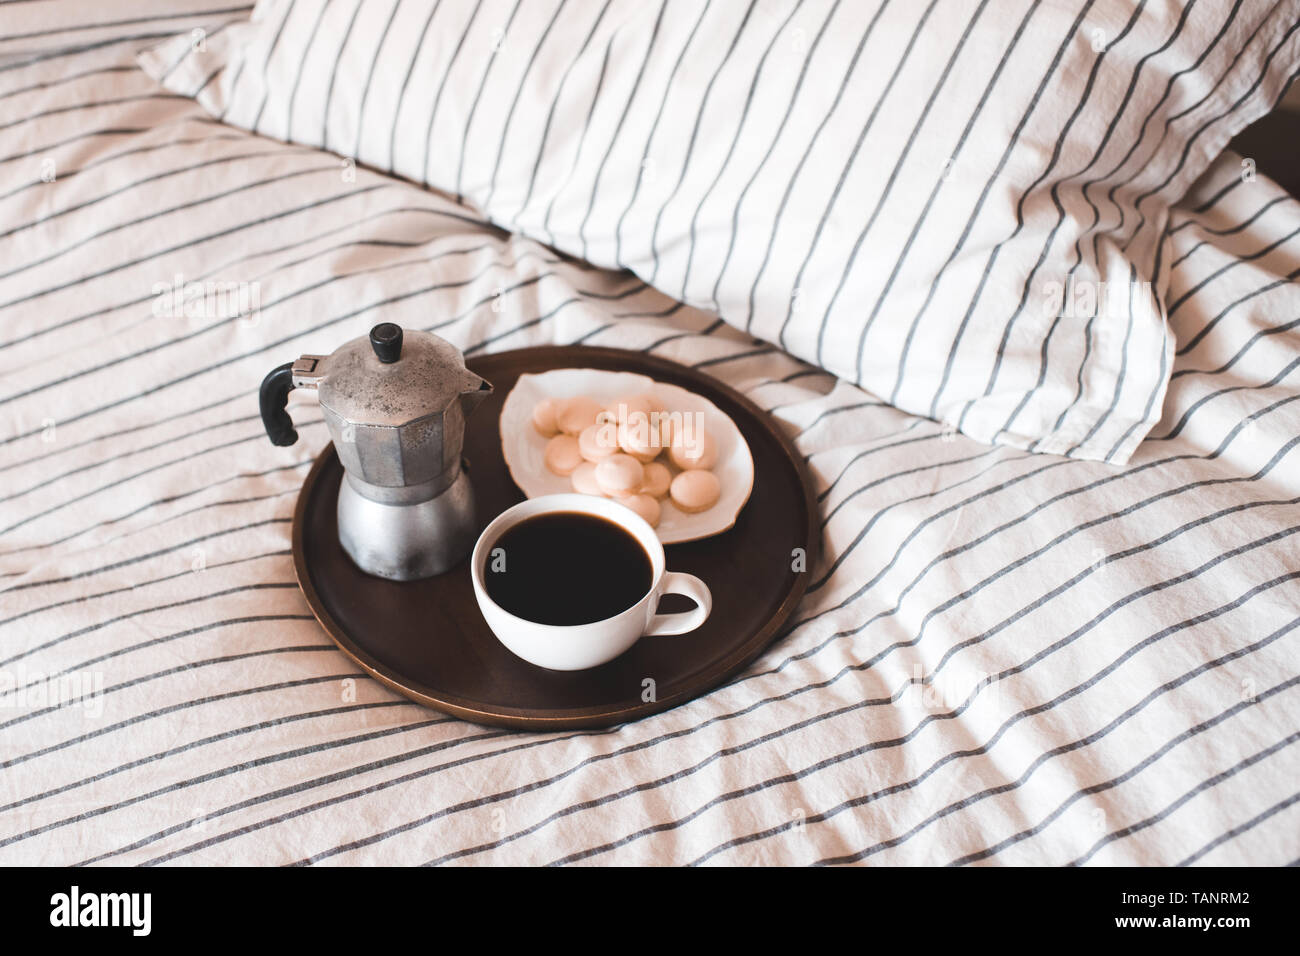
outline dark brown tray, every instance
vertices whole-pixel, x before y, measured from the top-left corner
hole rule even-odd
[[[705,693],[748,664],[778,635],[806,589],[809,574],[792,571],[792,551],[804,548],[811,569],[819,543],[815,498],[796,449],[767,415],[740,394],[701,372],[641,352],[558,345],[484,355],[467,363],[496,389],[471,418],[464,446],[475,493],[479,529],[523,496],[509,476],[502,455],[497,426],[502,403],[520,375],[569,366],[641,373],[686,388],[710,399],[737,423],[753,454],[755,479],[752,495],[733,528],[709,539],[666,546],[668,568],[700,576],[714,595],[711,617],[699,630],[679,637],[645,638],[619,658],[600,667],[580,672],[551,672],[516,658],[495,639],[478,610],[466,561],[446,574],[416,582],[395,582],[361,573],[341,549],[337,537],[336,498],[343,472],[332,445],[325,447],[303,485],[294,514],[293,551],[297,578],[317,619],[342,649],[375,678],[422,704],[479,723],[533,730],[605,727],[669,709]],[[665,611],[688,610],[690,601],[672,595],[661,604]],[[654,699],[645,701],[647,680],[654,680]]]

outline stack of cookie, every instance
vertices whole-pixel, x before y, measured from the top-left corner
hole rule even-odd
[[[655,527],[660,521],[662,500],[666,497],[683,513],[703,512],[717,503],[722,488],[712,469],[717,461],[717,448],[703,421],[703,413],[686,414],[666,408],[652,393],[623,396],[605,405],[588,396],[543,400],[532,410],[534,428],[547,439],[544,463],[554,474],[569,477],[576,491],[611,498],[625,505]]]

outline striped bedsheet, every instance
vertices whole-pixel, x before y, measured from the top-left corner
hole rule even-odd
[[[136,33],[69,52],[7,53],[0,67],[0,690],[0,863],[225,864],[491,863],[1282,864],[1300,860],[1300,579],[1299,203],[1226,153],[1173,213],[1157,282],[1179,344],[1162,420],[1125,468],[981,445],[834,379],[620,273],[600,271],[494,229],[443,197],[313,150],[275,143],[221,125],[135,68]],[[361,674],[317,626],[295,584],[288,546],[294,497],[327,432],[310,404],[293,409],[302,440],[285,450],[264,439],[253,395],[272,366],[362,333],[382,317],[437,331],[469,353],[573,342],[644,350],[709,371],[765,407],[796,441],[817,486],[825,549],[790,631],[729,685],[674,711],[606,731],[529,735],[476,726],[411,705]],[[215,285],[192,311],[167,296],[192,281]]]

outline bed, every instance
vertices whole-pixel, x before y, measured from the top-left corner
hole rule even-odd
[[[9,864],[528,864],[1277,865],[1300,862],[1300,390],[1300,204],[1248,157],[1223,151],[1176,203],[1159,238],[1157,284],[1176,350],[1157,422],[1123,465],[984,443],[822,370],[623,270],[599,267],[498,226],[449,196],[319,149],[271,139],[223,123],[140,68],[138,52],[178,32],[215,29],[248,10],[189,3],[161,16],[155,3],[123,3],[109,19],[92,4],[57,4],[64,21],[15,3],[0,38],[0,731],[0,861]],[[257,417],[256,384],[273,365],[364,333],[381,315],[441,333],[468,354],[564,342],[639,350],[707,371],[763,407],[798,446],[817,492],[824,548],[792,625],[757,661],[716,691],[666,713],[601,731],[529,734],[481,727],[422,708],[369,679],[325,635],[295,584],[289,534],[297,489],[328,437],[318,409],[295,392],[296,447],[272,447]],[[227,317],[167,304],[171,289],[237,277],[259,308]]]

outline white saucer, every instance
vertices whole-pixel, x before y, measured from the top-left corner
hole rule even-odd
[[[569,478],[552,473],[543,463],[547,441],[532,425],[532,410],[542,400],[586,395],[603,404],[625,396],[648,393],[658,398],[668,410],[703,414],[703,426],[717,444],[718,464],[712,469],[721,483],[720,501],[706,511],[692,514],[679,511],[667,497],[661,500],[662,514],[656,531],[662,543],[669,544],[706,538],[730,529],[751,494],[754,478],[753,460],[748,445],[734,422],[710,401],[678,386],[656,382],[645,375],[590,369],[571,368],[521,376],[504,401],[499,422],[504,460],[513,480],[528,498],[574,491]]]

